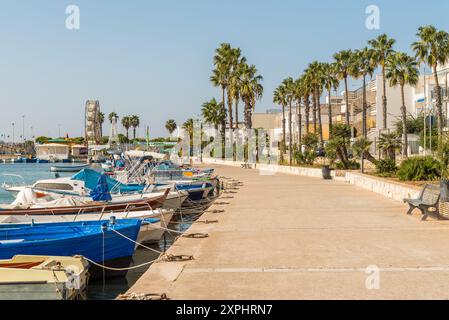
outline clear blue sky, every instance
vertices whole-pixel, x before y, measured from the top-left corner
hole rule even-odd
[[[257,66],[264,78],[265,95],[262,102],[257,105],[258,112],[272,107],[272,91],[282,79],[288,76],[297,77],[311,60],[329,60],[332,54],[339,50],[364,46],[367,40],[381,33],[387,33],[398,40],[396,49],[409,51],[410,42],[414,41],[417,27],[428,23],[449,31],[449,2],[445,0],[414,1],[354,0],[279,0],[157,0],[94,0],[0,0],[0,36],[2,43],[0,54],[0,133],[12,134],[11,122],[16,122],[16,137],[22,133],[21,115],[25,115],[25,133],[29,138],[31,125],[35,135],[58,135],[58,124],[62,127],[61,134],[67,133],[71,136],[81,136],[84,129],[83,119],[85,99],[99,99],[103,113],[115,111],[120,115],[140,114],[142,125],[138,132],[143,135],[144,125],[150,125],[151,136],[165,135],[164,122],[171,117],[179,123],[192,116],[198,116],[201,102],[221,95],[209,82],[214,50],[222,41],[241,48],[249,61]],[[70,4],[78,5],[81,12],[81,30],[71,32],[65,28],[65,7]],[[381,29],[374,31],[365,28],[365,8],[372,4],[379,5],[381,12]],[[106,135],[110,127],[106,125],[104,130]]]

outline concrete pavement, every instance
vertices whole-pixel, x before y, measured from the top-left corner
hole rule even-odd
[[[218,200],[229,204],[211,208],[225,209],[225,213],[206,213],[191,228],[189,232],[208,232],[210,237],[203,239],[179,238],[170,249],[168,253],[193,255],[195,260],[187,262],[162,262],[154,264],[127,293],[166,293],[170,299],[449,299],[449,222],[435,221],[422,222],[418,214],[411,216],[406,216],[407,207],[377,194],[358,188],[341,181],[329,181],[290,175],[277,174],[273,176],[260,175],[258,171],[233,167],[215,166],[217,174],[234,178],[245,183],[236,194],[224,194],[235,198]],[[200,221],[219,219],[217,224],[205,224]]]

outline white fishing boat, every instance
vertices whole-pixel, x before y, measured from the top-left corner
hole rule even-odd
[[[0,260],[0,300],[62,300],[85,299],[85,294],[89,276],[88,271],[89,264],[84,258],[80,257],[31,256],[21,255],[16,255],[12,259]]]

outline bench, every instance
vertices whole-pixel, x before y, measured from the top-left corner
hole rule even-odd
[[[440,189],[439,185],[426,184],[420,193],[419,197],[416,199],[404,199],[403,201],[409,205],[409,209],[407,213],[410,216],[415,209],[419,209],[423,215],[422,220],[427,220],[428,216],[432,215],[439,219],[440,219],[439,211],[438,207],[440,198]]]

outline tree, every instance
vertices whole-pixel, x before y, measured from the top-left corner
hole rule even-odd
[[[112,124],[114,118],[117,119],[119,118],[116,112],[111,112],[110,114],[109,112],[108,118],[110,123]]]
[[[245,63],[242,67],[241,82],[241,88],[240,86],[242,100],[243,100],[245,104],[244,111],[244,115],[245,125],[247,129],[252,129],[252,113],[256,106],[256,101],[261,99],[263,95],[263,87],[261,83],[263,79],[262,75],[259,75],[257,68],[253,65],[249,65]]]
[[[105,120],[105,114],[103,112],[99,112],[98,116],[98,120],[100,125],[100,135],[102,138],[103,134],[103,124]]]
[[[189,136],[190,144],[190,156],[193,156],[193,138],[194,124],[194,120],[191,118],[189,118],[183,123],[182,127],[188,135]]]
[[[233,71],[231,75],[229,87],[230,93],[235,103],[235,128],[239,129],[239,102],[241,98],[241,91],[242,73],[245,69],[246,59],[245,57],[241,57],[233,68]]]
[[[169,121],[168,119],[165,125],[166,130],[168,131],[171,136],[176,129],[177,127],[177,124],[175,120],[171,119]]]
[[[372,146],[372,141],[371,141],[364,137],[361,137],[355,141],[351,147],[357,157],[365,159],[377,166],[378,162],[378,160],[374,158],[370,152],[371,144]]]
[[[135,115],[132,115],[130,118],[130,124],[133,129],[133,139],[136,139],[136,130],[140,125],[140,120],[139,116]]]
[[[201,111],[203,119],[204,117],[205,122],[210,124],[214,126],[215,130],[218,131],[219,126],[222,122],[224,117],[225,119],[226,117],[226,113],[223,108],[221,103],[218,103],[215,98],[214,98],[207,102],[203,103],[202,106]]]
[[[297,114],[297,120],[298,140],[298,144],[297,146],[299,150],[300,150],[302,143],[302,122],[301,103],[303,98],[304,90],[303,92],[304,88],[302,81],[304,80],[301,78],[299,78],[295,80],[294,85],[293,95],[295,102],[296,100]]]
[[[287,77],[289,78],[284,79],[283,83],[282,83],[285,88],[286,94],[286,98],[289,109],[289,119],[288,123],[289,131],[289,164],[292,165],[293,157],[293,148],[292,144],[293,140],[292,123],[292,104],[294,99],[295,89],[295,85],[294,81],[292,77]]]
[[[415,57],[421,62],[423,62],[430,66],[434,74],[435,84],[434,90],[436,103],[439,141],[440,146],[443,133],[444,121],[442,105],[442,95],[438,77],[437,68],[439,64],[443,65],[449,60],[449,35],[447,32],[438,30],[432,25],[419,27],[417,35],[418,40],[411,45],[415,53]]]
[[[125,116],[121,119],[121,123],[124,128],[125,128],[126,132],[126,137],[129,141],[129,129],[132,125],[130,116]]]
[[[389,159],[395,161],[396,156],[395,158],[396,151],[401,149],[401,142],[399,136],[395,133],[385,133],[380,135],[379,139],[378,146],[381,151],[386,153]]]
[[[348,152],[351,135],[351,126],[344,124],[335,124],[332,129],[332,138],[328,142],[326,146],[326,154],[330,155],[332,154],[336,156],[340,161],[343,166],[343,168],[348,169],[350,165],[349,156]]]
[[[323,63],[315,61],[309,65],[309,70],[311,74],[311,79],[313,98],[313,112],[314,132],[318,132],[320,139],[320,144],[322,147],[324,143],[323,136],[322,125],[320,100],[324,83]],[[318,131],[317,128],[317,120],[318,122]]]
[[[44,136],[40,136],[36,138],[35,141],[36,143],[40,144],[44,144],[48,142],[48,141],[52,139],[49,137]]]
[[[345,88],[346,113],[346,124],[350,126],[349,103],[348,78],[349,74],[349,69],[351,65],[352,55],[352,50],[344,50],[334,55],[336,66],[337,75],[339,80],[344,80]]]
[[[124,144],[129,143],[129,138],[122,134],[118,134],[118,136],[117,134],[118,140],[120,144]]]
[[[373,64],[373,58],[372,60],[373,53],[373,49],[364,48],[356,51],[352,54],[352,59],[350,68],[349,73],[353,78],[357,79],[362,78],[363,82],[362,88],[363,92],[362,103],[362,133],[363,137],[367,138],[367,108],[366,85],[366,78],[368,75],[372,77],[375,68]]]
[[[402,104],[401,108],[402,122],[402,127],[405,128],[407,127],[407,112],[405,104],[405,94],[404,89],[405,85],[409,85],[414,86],[418,83],[419,77],[419,72],[416,60],[404,53],[397,53],[389,58],[386,69],[386,76],[390,81],[390,86],[395,86],[399,85],[401,89],[401,98]],[[408,157],[408,139],[406,130],[403,130],[402,139],[403,145],[402,149],[402,153],[403,157]]]
[[[306,69],[301,79],[301,85],[303,94],[303,98],[302,99],[304,103],[305,115],[305,120],[306,134],[310,133],[310,97],[312,93],[311,76],[309,71],[307,70]]]
[[[323,75],[324,85],[326,88],[328,92],[328,104],[329,110],[328,115],[328,119],[329,125],[328,123],[329,131],[329,140],[331,137],[333,116],[332,113],[332,106],[331,99],[332,89],[337,90],[337,89],[339,85],[339,81],[337,77],[336,64],[334,63],[326,63],[324,64],[323,65]]]
[[[285,111],[287,103],[287,91],[284,85],[282,84],[276,88],[273,94],[273,102],[277,104],[281,105],[282,109],[282,153],[285,151],[286,147],[286,116]]]
[[[381,66],[382,72],[382,80],[383,84],[382,99],[382,109],[383,129],[387,129],[387,108],[386,85],[386,64],[388,59],[394,52],[393,47],[396,41],[393,39],[389,39],[386,34],[382,34],[375,39],[368,41],[369,44],[373,50],[372,61],[373,59],[373,64]]]

